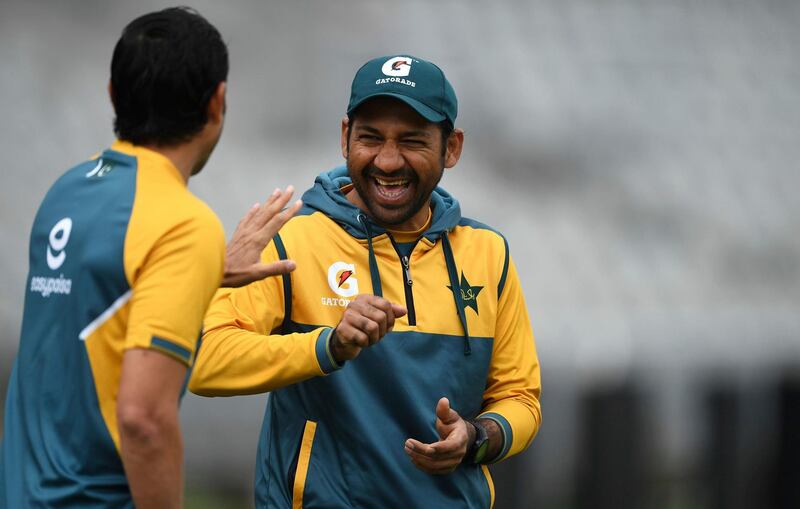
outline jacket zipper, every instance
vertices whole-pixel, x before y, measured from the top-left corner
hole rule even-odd
[[[416,326],[416,318],[414,305],[412,288],[413,282],[410,272],[408,256],[403,255],[401,259],[405,281],[404,283],[405,295],[408,313],[408,321],[410,326]]]
[[[393,237],[389,234],[389,237],[394,247],[396,252],[400,258],[404,281],[404,289],[406,304],[408,322],[410,326],[416,326],[416,316],[412,290],[413,280],[410,273],[409,261],[409,257],[401,254],[396,242]]]

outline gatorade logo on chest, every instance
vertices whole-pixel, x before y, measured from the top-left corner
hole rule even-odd
[[[349,298],[356,296],[359,292],[358,285],[358,281],[355,276],[356,272],[356,268],[354,264],[338,261],[328,267],[327,278],[330,289],[340,298],[322,297],[321,303],[326,306],[346,307],[350,302]]]

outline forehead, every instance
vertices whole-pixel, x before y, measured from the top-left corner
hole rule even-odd
[[[352,127],[367,126],[374,127],[378,126],[406,128],[425,131],[429,130],[434,131],[438,126],[424,118],[408,105],[397,99],[390,97],[376,97],[365,102],[355,110],[355,117]]]

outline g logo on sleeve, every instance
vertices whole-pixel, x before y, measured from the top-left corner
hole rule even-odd
[[[66,251],[64,250],[68,242],[72,227],[72,218],[66,217],[57,222],[50,232],[49,237],[49,244],[47,247],[46,260],[48,265],[51,270],[56,270],[60,268],[66,259]]]

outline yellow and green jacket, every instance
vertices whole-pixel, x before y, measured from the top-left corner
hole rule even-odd
[[[435,427],[435,406],[440,397],[448,397],[453,408],[466,418],[481,416],[498,421],[505,440],[497,462],[529,446],[540,425],[540,371],[530,324],[517,273],[504,237],[485,225],[461,217],[459,203],[439,187],[433,192],[430,224],[417,240],[398,238],[373,222],[343,196],[351,184],[345,167],[320,175],[303,197],[304,206],[299,215],[288,222],[262,255],[264,263],[289,258],[297,261],[297,269],[289,275],[267,279],[239,289],[218,291],[207,313],[203,339],[189,387],[195,394],[218,396],[271,392],[264,418],[256,464],[256,501],[258,507],[378,507],[491,507],[495,495],[487,467],[465,464],[449,475],[433,476],[416,469],[404,452],[403,443],[409,437],[428,443],[439,440]],[[408,315],[397,320],[393,331],[351,361],[339,366],[330,354],[329,339],[349,301],[360,293],[371,293],[408,307]]]

